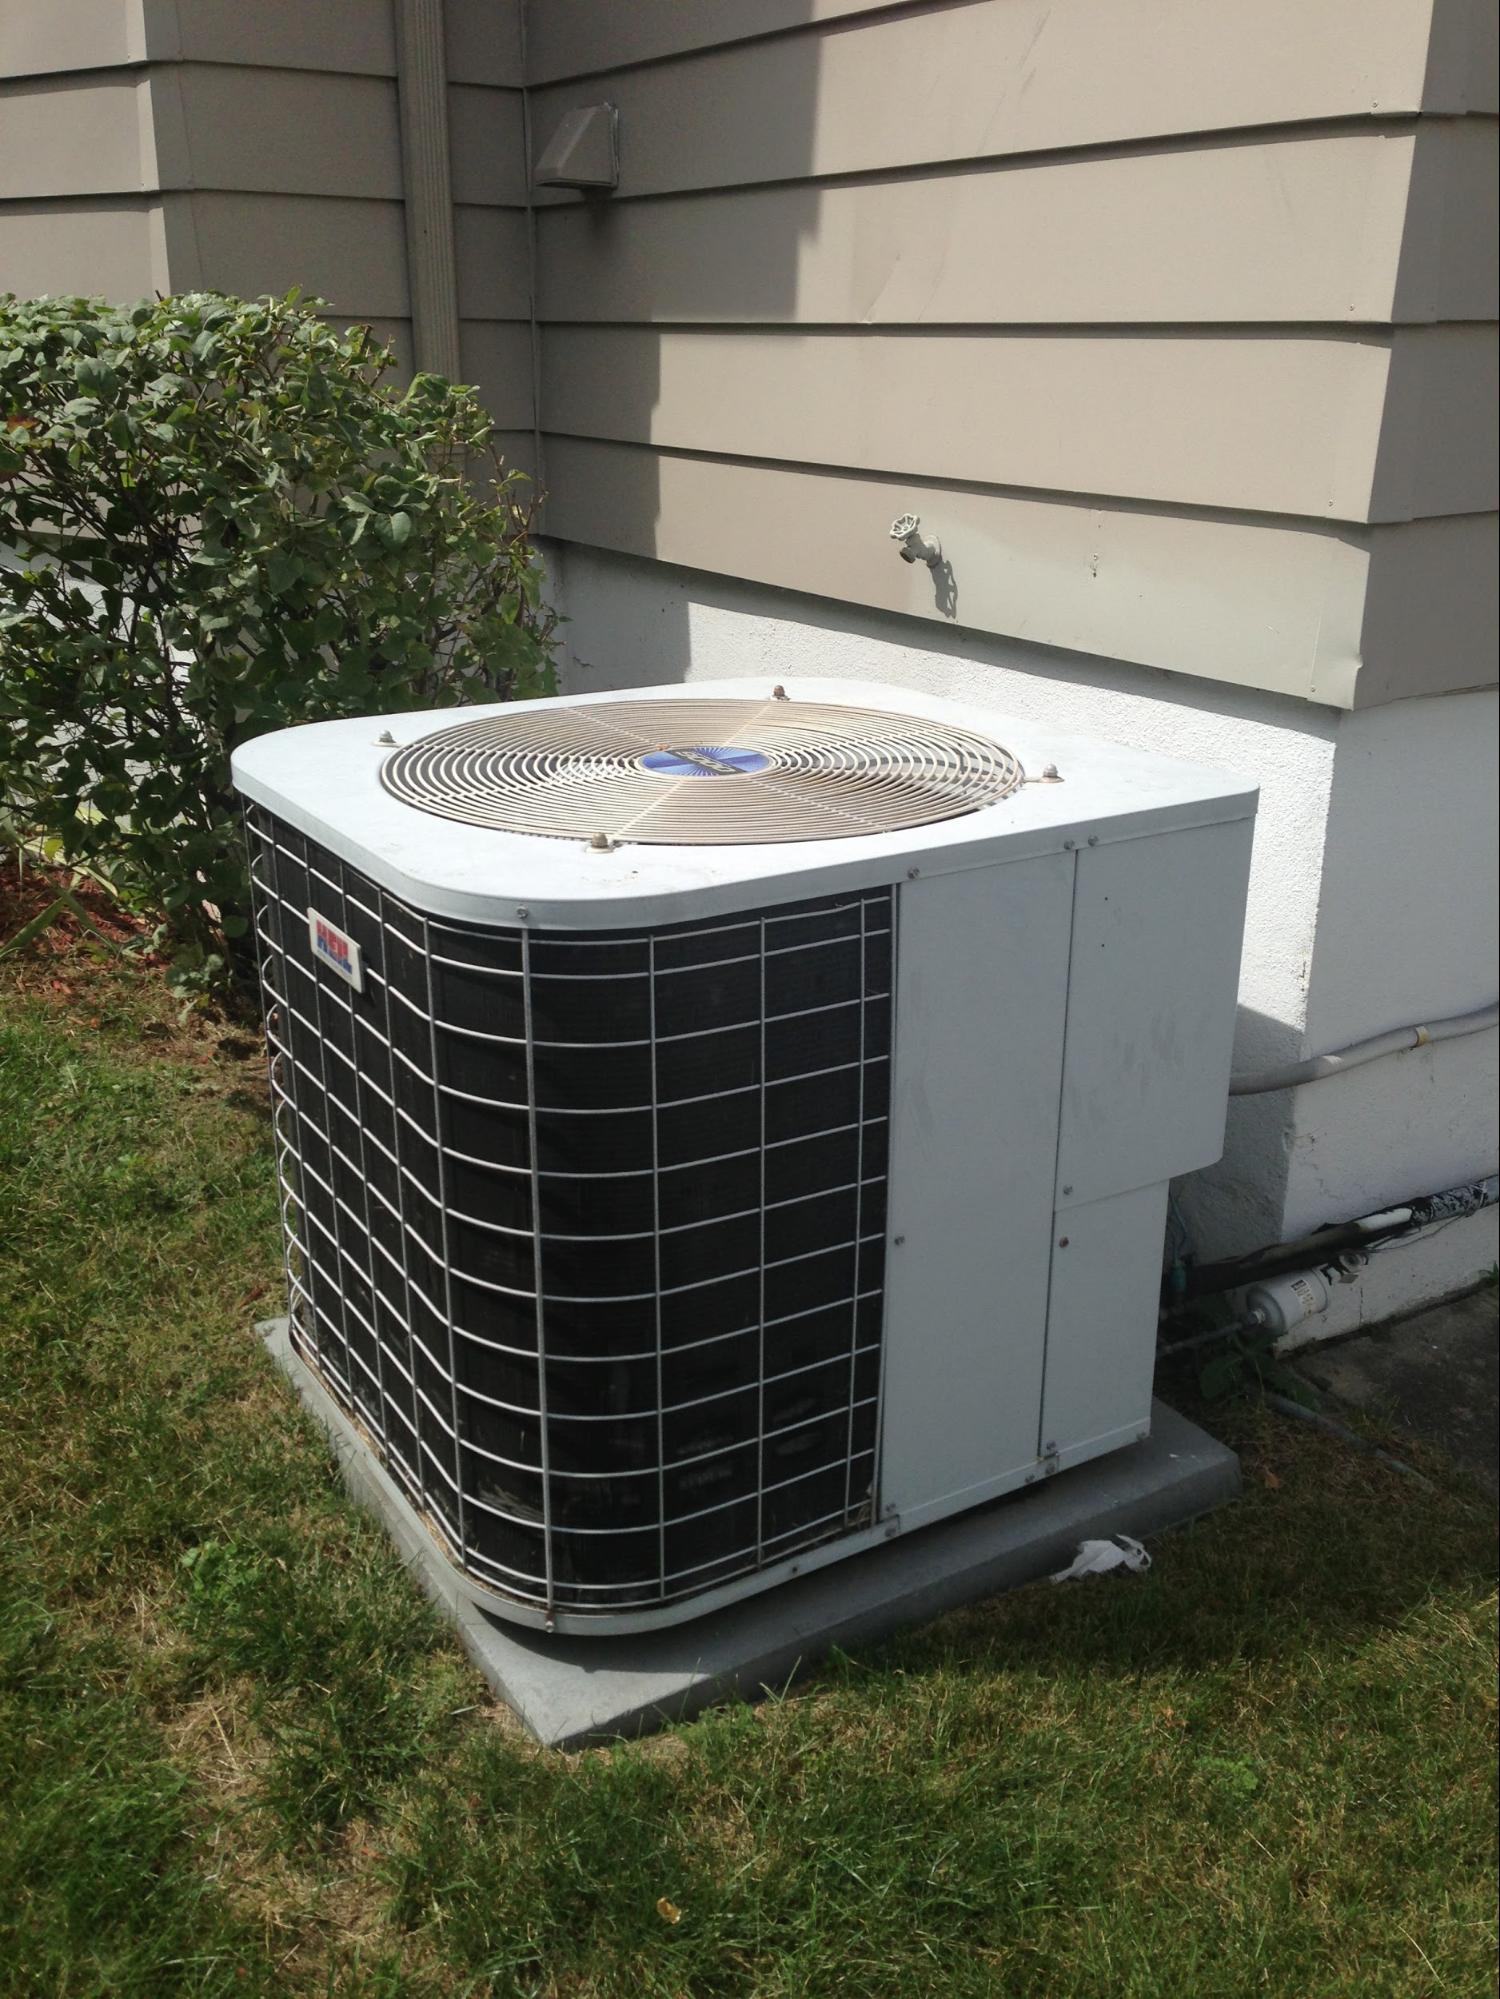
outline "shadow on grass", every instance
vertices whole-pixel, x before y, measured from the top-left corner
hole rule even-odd
[[[1126,1678],[1169,1670],[1206,1671],[1244,1661],[1276,1662],[1287,1668],[1329,1646],[1349,1647],[1400,1626],[1412,1613],[1447,1592],[1492,1589],[1497,1571],[1493,1514],[1472,1482],[1433,1452],[1422,1453],[1422,1467],[1439,1487],[1429,1494],[1346,1446],[1249,1402],[1190,1413],[1241,1454],[1245,1493],[1230,1507],[1156,1541],[1148,1575],[1114,1574],[1060,1587],[1046,1582],[962,1609],[865,1656],[873,1667],[983,1674],[1002,1668],[1086,1670]],[[1166,1384],[1175,1406],[1188,1408],[1195,1399],[1187,1382]]]

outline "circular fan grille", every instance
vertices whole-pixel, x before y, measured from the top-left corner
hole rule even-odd
[[[762,700],[680,698],[516,709],[433,733],[392,754],[380,773],[387,792],[414,807],[460,823],[541,835],[658,844],[736,844],[836,838],[914,827],[977,810],[1006,796],[1024,780],[1012,753],[976,734],[918,717],[777,698]]]

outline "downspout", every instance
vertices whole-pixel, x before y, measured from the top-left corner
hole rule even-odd
[[[536,212],[532,175],[533,145],[530,92],[528,30],[530,0],[519,0],[519,27],[522,87],[521,91],[525,192],[525,219],[529,346],[531,382],[534,495],[539,502],[545,498],[542,429],[540,403],[541,389],[540,344],[538,310],[538,254]]]
[[[415,369],[458,380],[461,368],[447,100],[447,76],[443,0],[395,0],[399,108],[409,292]]]

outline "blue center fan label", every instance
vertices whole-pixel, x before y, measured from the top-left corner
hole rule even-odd
[[[313,956],[358,992],[363,990],[361,955],[357,940],[310,907],[307,912],[310,944]]]
[[[639,759],[640,767],[664,777],[707,777],[753,775],[769,767],[770,759],[760,752],[748,749],[714,746],[694,746],[680,749],[662,749],[645,754]]]

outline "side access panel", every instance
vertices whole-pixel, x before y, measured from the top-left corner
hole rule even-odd
[[[1149,1431],[1168,1185],[1165,1181],[1060,1211],[1055,1220],[1039,1452],[1050,1469],[1061,1470],[1123,1444],[1144,1438]]]
[[[1087,1202],[1170,1178],[1214,1162],[1222,1153],[1253,824],[1249,818],[1084,847],[1078,857],[1058,1168],[1058,1206]]]
[[[1036,1468],[1075,857],[1056,854],[903,883],[899,895],[895,1063],[893,1078],[880,1504],[911,1528],[1015,1486]]]

